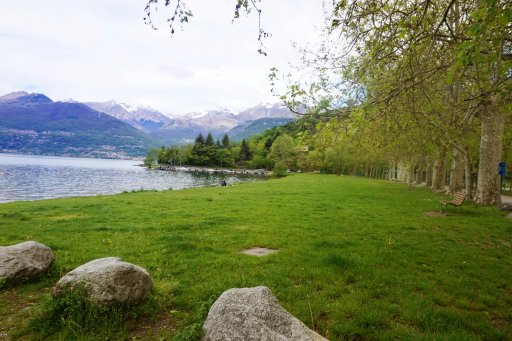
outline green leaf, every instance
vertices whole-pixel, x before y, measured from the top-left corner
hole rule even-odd
[[[474,23],[468,30],[468,35],[472,36],[476,36],[480,34],[482,31],[482,25],[479,23]]]

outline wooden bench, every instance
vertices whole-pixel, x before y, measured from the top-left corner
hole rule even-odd
[[[457,192],[453,197],[451,201],[440,201],[440,202],[443,207],[447,207],[447,205],[451,205],[456,207],[460,207],[461,209],[461,206],[464,202],[467,196],[468,195],[464,192]]]

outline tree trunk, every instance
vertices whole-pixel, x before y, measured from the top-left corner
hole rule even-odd
[[[445,164],[446,152],[447,151],[443,150],[440,156],[436,159],[434,163],[433,170],[432,189],[438,191],[444,191],[445,189]]]
[[[423,182],[423,167],[421,163],[420,164],[416,170],[416,180],[415,178],[416,185],[421,185]]]
[[[408,177],[408,171],[404,164],[401,161],[398,165],[397,175],[397,179],[398,181],[403,183],[407,183]]]
[[[407,169],[407,182],[408,186],[412,186],[414,185],[415,175],[414,171],[415,167],[414,164],[411,164]]]
[[[392,171],[391,173],[392,177],[391,179],[396,181],[398,178],[398,174],[397,165],[395,162],[393,165]]]
[[[472,199],[473,181],[473,170],[472,163],[469,152],[468,147],[466,147],[464,156],[465,170],[465,189],[468,196],[467,198],[470,200]]]
[[[464,180],[465,168],[464,155],[461,151],[462,147],[460,145],[458,149],[454,147],[453,152],[452,166],[450,174],[450,179],[448,193],[453,194],[462,191],[464,188]]]
[[[499,203],[501,198],[500,183],[498,173],[498,164],[501,158],[502,143],[502,139],[504,127],[505,117],[504,113],[495,108],[493,96],[487,104],[483,108],[480,116],[481,126],[480,153],[478,172],[477,188],[475,198],[475,202],[482,204],[489,205]]]
[[[431,163],[429,162],[426,169],[426,188],[430,188],[432,187],[433,173],[433,168]]]
[[[406,183],[408,183],[409,175],[409,168],[404,164],[402,164],[401,169],[402,167],[401,176],[401,182]]]

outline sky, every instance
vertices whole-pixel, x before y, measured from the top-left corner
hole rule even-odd
[[[319,41],[319,31],[323,23],[322,0],[265,0],[261,2],[263,28],[273,35],[264,41],[268,57],[258,55],[258,19],[256,14],[243,15],[232,23],[235,0],[191,0],[185,1],[195,16],[172,36],[164,21],[169,8],[160,6],[155,18],[158,30],[154,31],[142,21],[147,0],[22,0],[24,1],[0,1],[0,47],[0,95],[15,91],[22,91],[42,93],[54,100],[101,101],[114,100],[133,105],[150,106],[166,114],[175,115],[221,107],[242,110],[263,102],[277,102],[278,98],[271,96],[268,75],[271,67],[276,67],[285,74],[290,62],[297,63],[299,55],[291,43],[296,41],[299,46]]]

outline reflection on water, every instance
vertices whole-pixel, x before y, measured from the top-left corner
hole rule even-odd
[[[224,175],[198,174],[149,170],[139,166],[140,161],[73,158],[37,156],[30,156],[0,153],[0,202],[6,202],[24,200],[32,200],[76,196],[87,196],[103,194],[113,194],[128,191],[144,189],[148,190],[153,189],[157,190],[178,189],[215,185],[223,178],[230,184],[241,181],[239,178]]]

